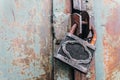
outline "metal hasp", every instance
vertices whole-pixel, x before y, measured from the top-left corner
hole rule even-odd
[[[78,30],[77,32],[77,28],[78,29],[80,24],[82,24],[82,20],[81,23],[79,23],[80,21],[79,17],[80,19],[81,17],[77,14],[73,14],[72,19],[75,19],[71,21],[74,23],[74,24],[71,30],[70,29],[70,33],[66,35],[65,39],[62,40],[60,48],[59,48],[57,53],[54,57],[67,64],[68,64],[74,68],[85,73],[89,72],[88,71],[89,66],[91,62],[95,48],[95,46],[93,46],[94,44],[92,45],[83,39],[86,39],[84,38],[82,39],[80,35],[82,34],[78,32],[80,31]],[[97,35],[95,35],[92,37],[92,38],[96,38],[97,37],[93,37],[95,36]],[[83,24],[86,24],[84,20]],[[93,41],[93,40],[90,42],[94,42],[97,40]],[[83,26],[81,27],[85,27],[87,26]],[[94,31],[94,35],[95,33]],[[89,29],[89,26],[88,27]],[[75,33],[76,32],[78,33]]]

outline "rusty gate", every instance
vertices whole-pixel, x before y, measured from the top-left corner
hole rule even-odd
[[[81,9],[86,9],[89,13],[91,17],[93,17],[95,27],[97,34],[97,39],[95,56],[94,60],[91,66],[90,73],[87,78],[87,76],[79,72],[77,72],[75,76],[74,74],[74,70],[70,67],[69,66],[58,61],[53,58],[53,55],[58,46],[54,43],[57,43],[55,42],[61,40],[68,31],[71,26],[70,27],[71,21],[70,23],[71,18],[70,18],[72,7],[71,9],[72,4],[72,0],[0,0],[0,80],[72,80],[76,79],[77,80],[120,80],[120,53],[119,49],[120,45],[120,27],[119,29],[120,23],[120,8],[119,10],[120,5],[120,1],[118,0],[75,0],[79,2],[83,1],[82,2]]]

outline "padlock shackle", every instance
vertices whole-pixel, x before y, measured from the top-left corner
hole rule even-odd
[[[96,31],[94,26],[91,26],[91,30],[93,31],[93,36],[91,41],[90,44],[95,45],[97,38],[97,36]],[[74,34],[74,32],[75,32],[77,28],[77,24],[74,24],[71,28],[70,32],[68,33]]]
[[[75,33],[77,26],[77,24],[74,24],[71,28],[70,33],[73,34]]]

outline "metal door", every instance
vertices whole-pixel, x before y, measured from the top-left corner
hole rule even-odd
[[[74,78],[74,71],[71,67],[53,59],[53,55],[56,47],[55,44],[56,40],[58,40],[62,39],[65,34],[69,30],[70,26],[70,20],[71,8],[72,0],[0,0],[0,80],[73,80]],[[119,29],[120,21],[119,16],[120,11],[119,9],[120,5],[120,1],[118,0],[82,0],[84,4],[83,5],[82,9],[87,8],[87,11],[91,14],[89,15],[94,16],[94,21],[95,27],[97,31],[97,41],[96,45],[95,62],[91,68],[89,78],[88,80],[120,80],[120,54],[119,50],[120,44],[120,27]],[[86,76],[80,73],[76,78],[78,79],[85,80]]]

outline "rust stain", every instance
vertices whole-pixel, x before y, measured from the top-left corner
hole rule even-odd
[[[105,53],[104,57],[105,69],[107,76],[111,75],[112,73],[113,71],[114,73],[114,69],[119,65],[120,65],[119,60],[120,62],[120,59],[119,48],[116,48],[119,47],[120,47],[120,45],[116,47],[115,47],[111,46],[110,43],[106,43],[108,42],[104,40],[104,46],[105,44],[104,49],[105,49],[104,52]]]
[[[22,4],[21,6],[20,0],[14,0],[15,4],[17,8],[21,8]]]
[[[120,78],[120,66],[116,66],[116,68],[112,70],[114,71],[110,73],[112,74],[109,74],[107,78],[105,79],[108,80],[119,80]]]
[[[88,75],[88,80],[95,80],[95,74],[96,76],[95,69],[95,58],[94,56],[90,66],[90,75]]]
[[[118,5],[115,5],[115,6],[111,8],[109,12],[111,14],[107,17],[107,21],[105,25],[106,31],[105,30],[105,35],[103,40],[104,50],[104,55],[105,71],[107,76],[107,80],[113,80],[112,76],[116,69],[118,73],[119,71],[120,73],[120,67],[118,67],[120,64],[120,53],[119,55],[120,51],[120,27],[119,29],[120,23],[120,14],[119,16],[120,11],[119,9],[120,5],[116,4]],[[109,2],[108,0],[109,4],[110,2],[114,2],[115,1],[111,1]],[[107,1],[106,4],[108,4]],[[119,80],[118,78],[117,80]]]
[[[14,59],[12,64],[16,66],[19,66],[27,68],[31,65],[29,64],[32,63],[31,59],[29,58],[16,58],[18,59]]]
[[[39,77],[35,77],[33,76],[32,78],[24,79],[27,80],[51,80],[50,75],[52,74],[47,73],[45,74],[37,76]]]
[[[117,4],[115,5],[119,4],[115,1],[117,0],[104,0],[103,2],[106,4]]]
[[[25,71],[23,70],[21,70],[21,74],[24,75],[25,75]]]
[[[65,0],[65,6],[64,13],[65,13],[68,14],[66,13],[70,14],[71,12],[71,0]]]

